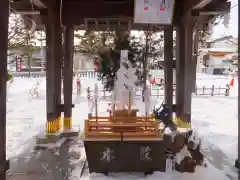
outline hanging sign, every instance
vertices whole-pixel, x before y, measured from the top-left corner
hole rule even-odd
[[[174,4],[175,0],[135,0],[134,18],[134,22],[136,23],[153,24],[172,24],[173,12],[174,8]]]

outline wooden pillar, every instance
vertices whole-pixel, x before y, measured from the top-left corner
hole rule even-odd
[[[185,24],[185,71],[184,98],[185,98],[183,112],[183,120],[188,123],[191,123],[191,109],[192,91],[193,73],[193,50],[193,26],[192,19],[191,15],[187,14],[185,18],[184,18],[186,23]]]
[[[54,53],[53,49],[54,45],[54,24],[52,24],[53,16],[53,15],[49,9],[47,16],[48,21],[46,25],[46,72],[46,89],[47,113],[46,132],[49,133],[54,133],[57,131],[56,122],[55,123],[56,117],[56,108],[55,104],[56,100],[55,87],[54,80],[55,76],[54,69],[55,64],[54,61]]]
[[[240,41],[240,3],[238,3],[238,155],[237,159],[235,163],[235,167],[239,169],[240,169],[240,84],[239,86],[240,82],[240,45],[239,47]],[[238,171],[238,177],[240,177],[240,171]]]
[[[64,95],[64,129],[71,129],[72,127],[72,94],[73,86],[72,88],[73,80],[73,57],[74,37],[74,28],[69,26],[66,26],[65,30],[64,39],[64,71],[63,69],[64,77],[63,83]]]
[[[61,128],[61,74],[62,52],[62,33],[59,21],[59,17],[56,9],[59,9],[57,8],[53,8],[56,6],[50,6],[47,13],[46,35],[47,49],[46,73],[46,80],[47,108],[47,118],[46,129],[47,133],[58,133]]]
[[[6,180],[6,86],[8,74],[7,71],[7,59],[8,39],[8,33],[9,13],[9,0],[1,0],[0,3],[0,54],[0,179]]]
[[[193,39],[192,26],[192,22],[191,15],[186,13],[183,19],[181,24],[180,22],[177,28],[177,48],[176,69],[176,101],[177,109],[176,113],[177,117],[177,124],[179,127],[183,127],[188,128],[192,125],[190,124],[191,116],[191,110],[192,80],[192,69],[191,71],[192,65],[192,48],[193,44],[192,43]]]
[[[178,117],[182,116],[184,100],[184,88],[185,80],[184,76],[185,70],[185,45],[185,39],[184,26],[185,25],[181,24],[177,27],[176,32],[176,51],[177,49],[176,56],[176,108],[176,113],[177,117]]]
[[[171,115],[172,118],[172,113],[173,95],[173,27],[171,26],[165,26],[164,29],[164,73],[165,85],[164,87],[165,93],[164,95],[165,103],[169,106]]]
[[[62,49],[63,51],[62,38],[62,28],[60,24],[60,20],[59,16],[56,16],[56,19],[54,19],[54,44],[53,48],[54,54],[54,65],[55,63],[54,70],[54,81],[55,89],[54,93],[56,97],[55,105],[56,107],[56,118],[57,132],[59,132],[61,130],[62,126],[61,109],[61,105],[62,83],[62,70],[63,56]],[[59,9],[60,8],[56,8],[55,14],[60,14]],[[58,7],[60,6],[55,6]]]

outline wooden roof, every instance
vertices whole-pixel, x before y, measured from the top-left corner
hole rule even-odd
[[[44,24],[47,11],[54,4],[55,8],[61,8],[61,21],[63,25],[73,25],[81,29],[85,29],[87,25],[89,29],[90,28],[97,28],[102,29],[102,28],[119,26],[120,23],[122,26],[131,27],[131,29],[143,29],[148,25],[138,24],[133,24],[132,22],[134,14],[134,0],[62,0],[62,4],[60,6],[60,0],[14,0],[11,4],[11,8],[15,11],[19,12],[35,20],[38,25]],[[230,7],[230,2],[225,2],[228,0],[175,0],[175,6],[173,20],[173,24],[177,24],[182,16],[183,13],[191,10],[194,16],[198,16],[202,14],[205,16],[212,16],[212,15],[229,11]],[[160,27],[159,25],[154,27]]]

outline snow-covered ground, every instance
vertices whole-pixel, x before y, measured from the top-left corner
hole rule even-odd
[[[14,78],[14,82],[8,87],[7,108],[7,157],[12,157],[21,152],[21,150],[28,142],[31,137],[37,134],[44,132],[45,128],[46,115],[45,108],[46,104],[45,99],[46,98],[45,91],[45,78]],[[235,82],[235,86],[231,89],[229,97],[221,96],[207,97],[195,96],[193,97],[192,108],[193,126],[204,140],[203,147],[205,149],[220,149],[226,156],[226,161],[233,165],[237,155],[237,85]],[[86,100],[80,97],[77,97],[75,93],[74,94],[73,100],[75,104],[75,108],[73,110],[73,124],[80,127],[81,131],[83,128],[84,119],[87,118],[88,108],[88,104]],[[224,87],[229,83],[232,77],[205,75],[198,74],[197,79],[197,85],[202,86],[211,87],[212,85]],[[95,83],[101,84],[94,79],[86,79],[81,81],[84,93],[88,86],[93,87]],[[39,97],[31,97],[30,90],[35,86],[37,82],[41,82],[38,90],[40,95]],[[100,101],[101,109],[99,109],[100,113],[105,113],[108,105],[108,101]],[[189,179],[197,175],[181,175],[179,178]],[[159,173],[155,173],[152,177],[162,177],[166,175]],[[161,98],[157,99],[153,98],[153,103],[162,102]],[[131,179],[126,176],[122,179]],[[101,178],[98,174],[98,179],[102,179]],[[208,179],[203,177],[200,179]],[[199,171],[201,174],[201,167]],[[173,174],[170,176],[177,176]],[[216,173],[216,179],[218,173]]]
[[[91,179],[92,180],[139,180],[160,180],[158,179],[165,180],[212,180],[214,176],[217,180],[230,180],[225,176],[224,172],[222,172],[216,169],[211,165],[208,168],[207,172],[206,174],[206,169],[203,167],[197,167],[196,172],[196,173],[189,174],[191,173],[183,173],[183,174],[176,172],[168,172],[170,173],[162,172],[154,172],[153,174],[146,177],[141,173],[137,174],[137,173],[130,174],[132,173],[123,173],[111,174],[107,177],[101,174],[91,174]],[[82,180],[89,180],[90,178],[88,177]]]

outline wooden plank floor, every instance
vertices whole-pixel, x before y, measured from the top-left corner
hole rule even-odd
[[[63,146],[57,149],[37,150],[29,150],[18,156],[16,158],[10,159],[10,168],[7,175],[7,180],[73,180],[80,179],[82,169],[84,165],[85,155],[83,143],[79,140],[75,140],[67,141]]]

